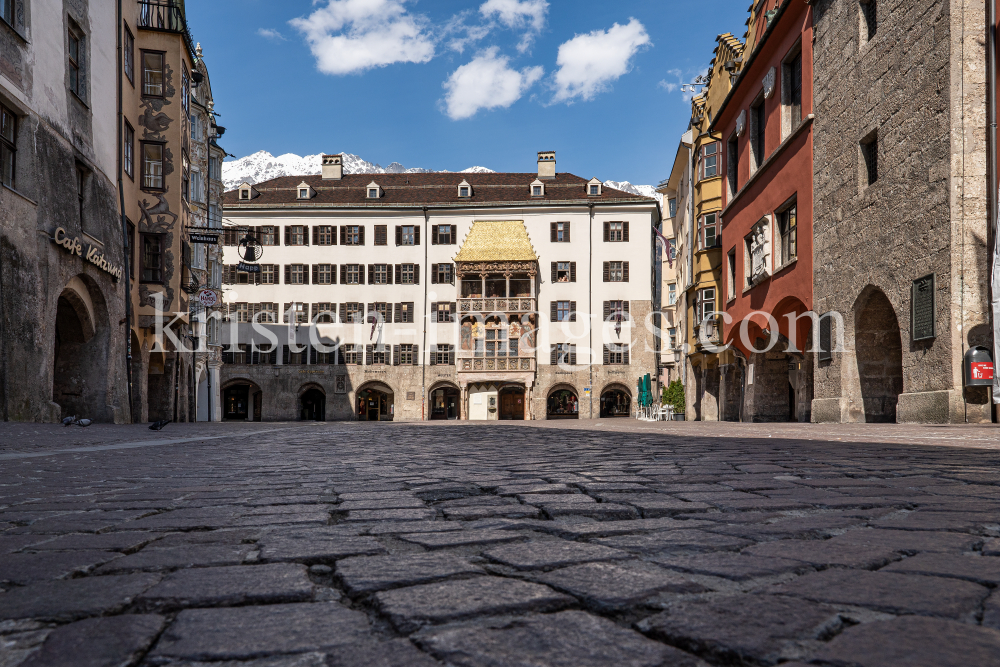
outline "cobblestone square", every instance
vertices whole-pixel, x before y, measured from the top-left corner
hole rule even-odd
[[[173,424],[159,434],[139,426],[95,425],[87,429],[31,424],[0,424],[0,664],[4,667],[162,665],[216,667],[459,666],[696,666],[955,667],[1000,665],[1000,433],[990,427],[671,423],[602,420],[577,422]]]

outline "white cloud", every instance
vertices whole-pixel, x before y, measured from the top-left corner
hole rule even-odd
[[[446,42],[449,49],[463,53],[466,47],[485,38],[492,29],[492,25],[475,23],[470,25],[467,21],[473,14],[473,10],[466,10],[454,16],[445,24],[436,31],[440,40]]]
[[[466,64],[455,70],[443,85],[446,91],[445,101],[446,113],[453,121],[472,117],[481,109],[490,109],[500,107],[507,108],[522,97],[524,93],[542,77],[544,70],[539,66],[527,68],[520,71],[509,68],[509,57],[499,55],[498,47],[491,47]]]
[[[643,25],[633,17],[624,27],[616,23],[607,31],[598,30],[587,34],[577,35],[559,47],[557,62],[559,67],[554,76],[555,93],[552,102],[571,102],[576,99],[591,100],[598,94],[608,89],[611,83],[629,71],[632,57],[644,46],[650,44],[650,38]]]
[[[487,0],[479,9],[481,15],[488,20],[498,20],[507,28],[526,31],[517,47],[519,52],[524,52],[529,49],[534,39],[544,27],[549,4],[546,0]]]
[[[666,90],[669,93],[676,91],[683,82],[681,69],[673,69],[668,71],[669,75],[677,80],[676,82],[667,81],[666,79],[662,80],[657,84],[659,88]]]
[[[323,73],[337,75],[355,73],[399,62],[425,63],[431,60],[435,52],[434,40],[428,33],[428,21],[424,16],[409,14],[404,4],[410,0],[327,0],[327,5],[315,11],[307,17],[294,19],[288,23],[303,33],[317,61],[317,67]]]
[[[287,40],[281,33],[276,30],[268,28],[261,28],[257,30],[257,34],[260,36],[275,42],[282,42]]]

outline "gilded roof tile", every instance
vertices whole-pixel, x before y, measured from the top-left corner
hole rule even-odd
[[[455,259],[456,262],[518,261],[538,261],[532,246],[523,221],[515,221],[475,221]]]

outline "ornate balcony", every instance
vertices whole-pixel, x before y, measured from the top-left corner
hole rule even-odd
[[[535,312],[537,299],[529,297],[511,297],[509,298],[458,298],[458,310],[460,315],[479,313],[486,314],[495,313],[524,313]]]
[[[195,56],[192,38],[186,20],[182,0],[138,0],[139,8],[138,27],[144,29],[177,33],[183,35],[187,47],[193,59]]]
[[[498,357],[496,358],[461,358],[457,359],[459,372],[484,372],[505,371],[534,372],[536,361],[534,357]]]

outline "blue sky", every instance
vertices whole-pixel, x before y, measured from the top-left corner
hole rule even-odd
[[[478,164],[499,171],[532,171],[538,150],[557,150],[558,169],[589,177],[651,185],[665,178],[690,111],[675,83],[692,80],[709,63],[717,34],[729,31],[742,39],[748,0],[318,0],[205,0],[188,2],[188,20],[195,39],[202,43],[221,123],[227,130],[221,145],[238,158],[262,149],[274,153],[349,152],[384,166],[395,160],[409,167],[458,170]]]

